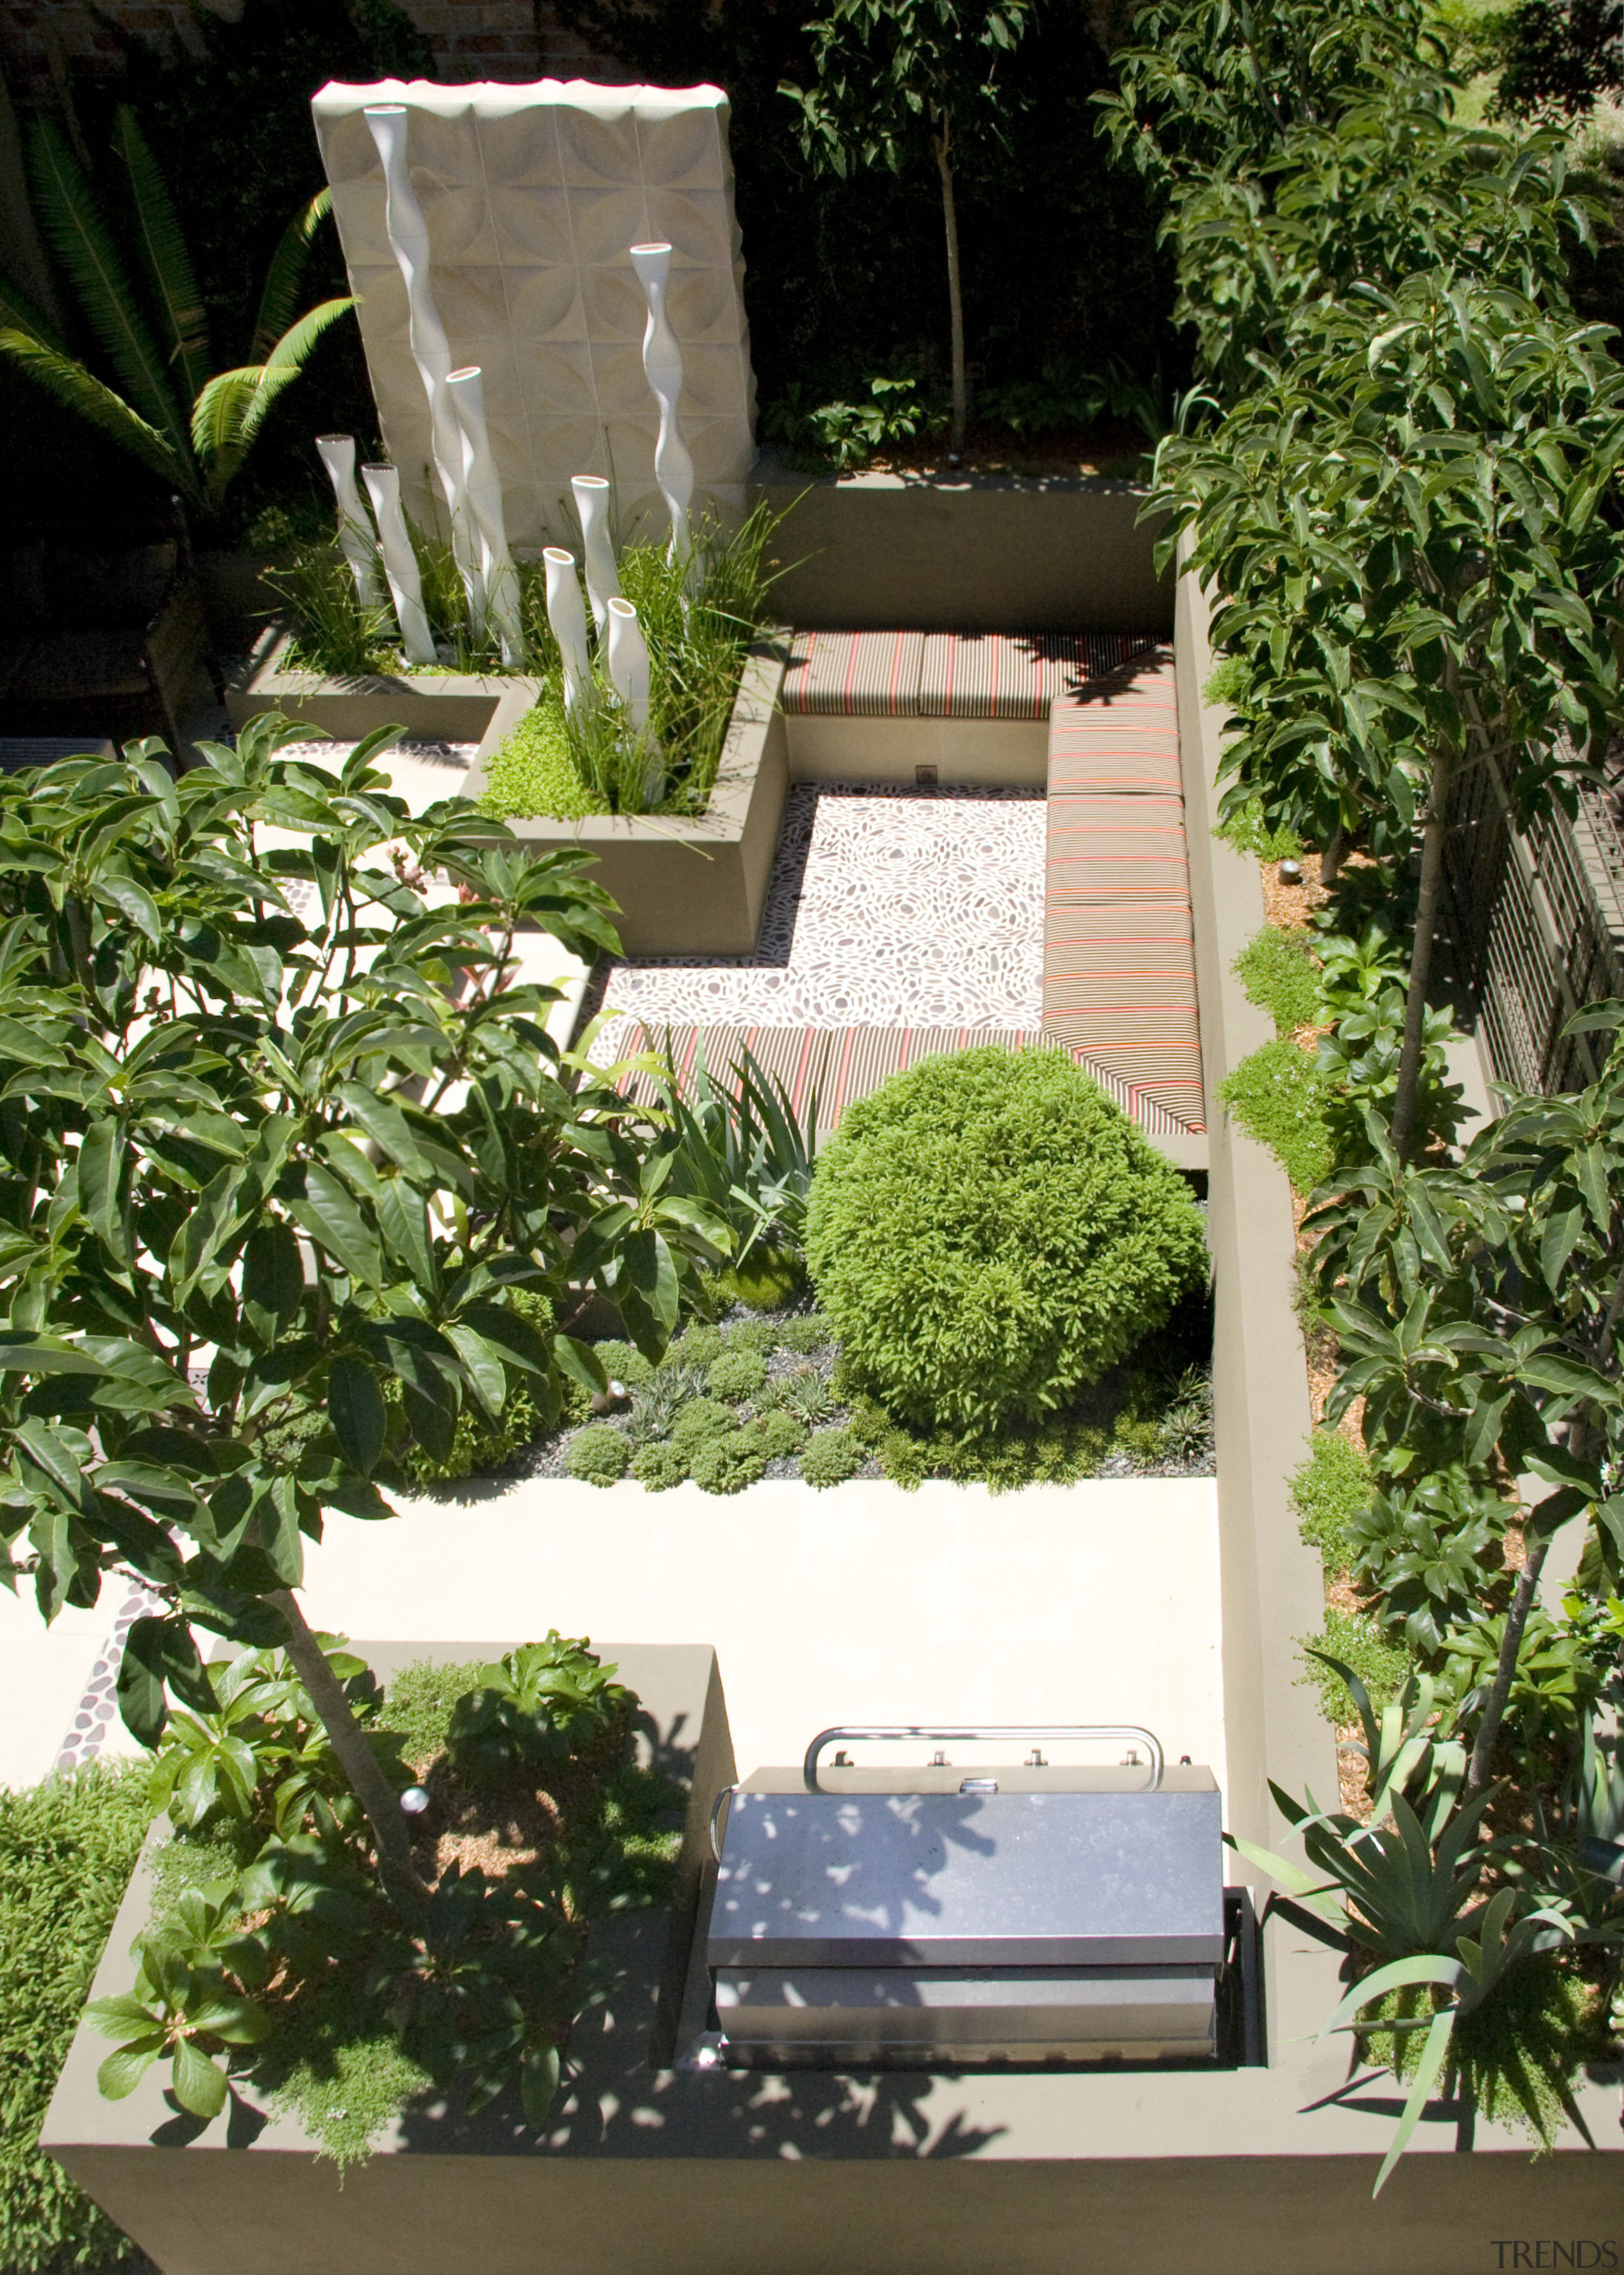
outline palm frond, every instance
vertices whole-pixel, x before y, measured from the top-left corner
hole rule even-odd
[[[200,465],[208,472],[220,457],[239,442],[244,416],[265,377],[261,366],[247,366],[223,372],[210,378],[199,393],[193,409],[190,429],[192,446]]]
[[[295,372],[301,368],[323,333],[336,321],[358,305],[353,298],[346,296],[326,300],[307,312],[274,343],[263,359],[265,369]]]
[[[167,437],[178,457],[189,455],[186,430],[163,358],[153,338],[89,183],[55,120],[45,115],[34,120],[28,140],[28,170],[36,206],[48,238],[70,280],[85,314],[140,422]]]
[[[319,223],[332,211],[331,188],[322,188],[289,223],[279,242],[268,269],[250,349],[250,355],[262,362],[268,360],[275,344],[291,322],[311,244]]]
[[[7,327],[0,329],[0,351],[61,401],[195,503],[201,502],[195,467],[189,455],[183,459],[165,435],[154,429],[122,397],[99,381],[79,362],[26,332]]]
[[[155,301],[167,323],[172,349],[172,363],[188,402],[208,380],[209,351],[205,306],[170,193],[131,108],[121,104],[116,115],[113,142],[130,175],[138,240]]]
[[[53,323],[8,279],[0,275],[0,324],[28,335],[42,344],[63,353],[67,352],[65,344]]]

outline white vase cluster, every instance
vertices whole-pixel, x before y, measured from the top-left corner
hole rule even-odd
[[[487,431],[480,367],[452,367],[450,345],[430,290],[431,240],[407,164],[407,106],[381,103],[364,112],[384,171],[387,234],[407,292],[410,349],[427,397],[434,466],[449,510],[452,553],[467,595],[470,624],[477,639],[494,629],[506,669],[518,669],[525,661],[517,578],[505,535],[501,485]],[[408,661],[433,663],[435,651],[395,468],[372,465],[360,468],[373,510],[370,518],[356,485],[356,447],[352,436],[324,436],[317,443],[337,500],[339,543],[366,608],[392,605]],[[650,711],[650,660],[634,607],[622,596],[612,534],[613,494],[604,477],[580,474],[570,483],[581,533],[581,563],[601,661],[635,731],[646,732]],[[665,307],[672,246],[653,242],[629,249],[648,306],[642,364],[661,412],[653,472],[669,517],[668,559],[693,563],[689,520],[695,474],[677,420],[684,360]],[[561,652],[566,710],[575,712],[591,684],[593,660],[575,556],[562,547],[544,552],[548,616]]]

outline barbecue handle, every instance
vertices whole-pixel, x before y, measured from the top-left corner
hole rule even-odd
[[[804,1777],[808,1792],[819,1792],[818,1766],[820,1752],[835,1741],[926,1740],[933,1742],[957,1742],[1008,1739],[1046,1740],[1099,1739],[1142,1741],[1150,1750],[1151,1773],[1145,1790],[1156,1791],[1160,1786],[1164,1763],[1163,1748],[1154,1735],[1141,1726],[992,1726],[982,1727],[929,1728],[916,1726],[835,1727],[821,1731],[808,1746],[804,1763]]]
[[[732,1797],[740,1788],[736,1781],[725,1786],[716,1795],[712,1806],[709,1820],[709,1840],[714,1858],[720,1864],[722,1855],[721,1836],[720,1822],[724,1804],[730,1803]]]

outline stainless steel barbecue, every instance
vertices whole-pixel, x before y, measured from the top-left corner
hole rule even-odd
[[[723,2059],[735,2062],[951,2065],[989,2061],[1212,2060],[1215,2050],[1215,1989],[1227,1946],[1219,1791],[1208,1769],[1164,1764],[1160,1744],[1144,1729],[1079,1726],[970,1730],[828,1729],[813,1741],[799,1772],[764,1770],[718,1796],[712,1825],[718,1867],[706,1953]],[[1043,1745],[1082,1737],[1127,1741],[1132,1750],[1118,1766],[1091,1769],[1048,1764]],[[893,1769],[850,1765],[845,1745],[880,1737],[935,1748],[924,1766]],[[1031,1745],[1023,1763],[973,1772],[948,1762],[945,1747],[988,1739]]]

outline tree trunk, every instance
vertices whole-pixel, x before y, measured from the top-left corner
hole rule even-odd
[[[1338,879],[1345,844],[1345,833],[1340,824],[1333,831],[1321,853],[1320,881],[1322,888],[1328,891],[1333,888]]]
[[[1492,1690],[1476,1735],[1469,1765],[1468,1795],[1476,1794],[1492,1781],[1493,1758],[1524,1632],[1550,1540],[1543,1538],[1529,1546],[1508,1611]]]
[[[1440,751],[1433,760],[1424,834],[1420,890],[1413,941],[1403,1043],[1392,1122],[1392,1144],[1401,1162],[1408,1160],[1411,1147],[1422,1056],[1431,948],[1440,898],[1450,780],[1450,755]]]
[[[967,394],[960,255],[954,183],[949,156],[949,118],[943,113],[934,143],[941,185],[946,236],[950,311],[953,407],[949,442],[949,464],[958,464],[963,450],[967,421]]]
[[[267,1599],[281,1614],[288,1629],[287,1654],[306,1689],[373,1833],[381,1875],[390,1895],[410,1910],[426,1901],[430,1893],[412,1862],[407,1823],[397,1800],[291,1591],[269,1592]]]

